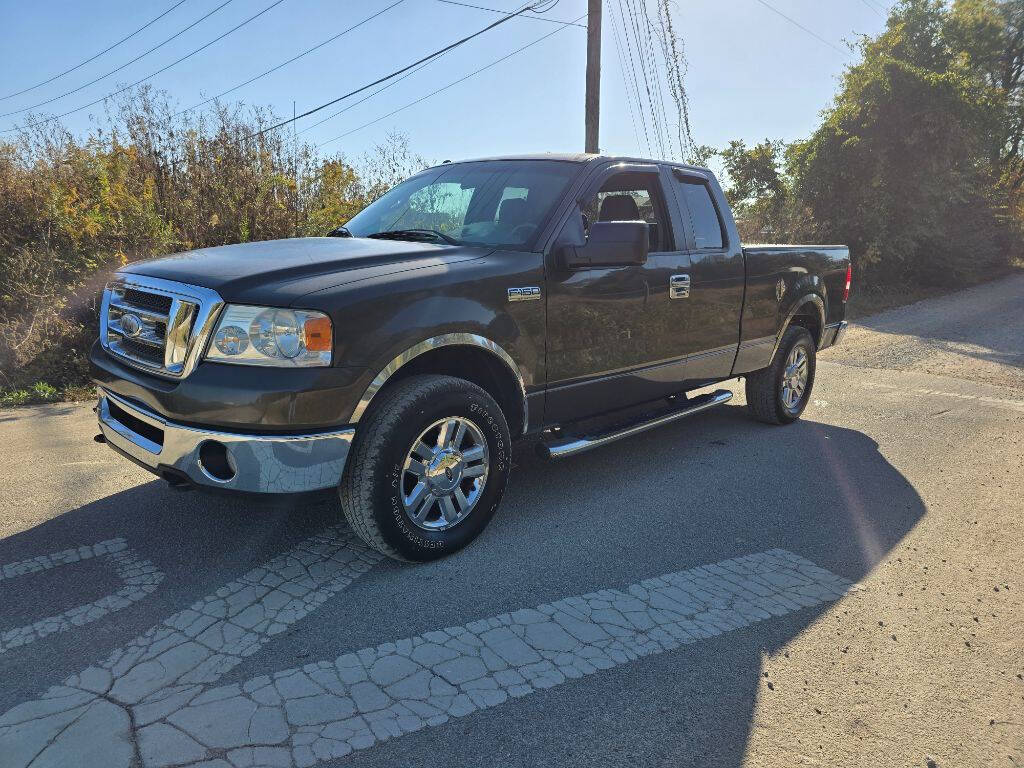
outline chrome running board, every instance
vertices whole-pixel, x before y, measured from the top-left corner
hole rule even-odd
[[[678,410],[663,414],[649,420],[639,422],[605,433],[588,436],[570,436],[550,442],[538,443],[538,453],[543,457],[549,459],[560,459],[599,447],[620,439],[634,435],[673,422],[727,402],[733,397],[733,392],[726,390],[716,391],[690,399]]]

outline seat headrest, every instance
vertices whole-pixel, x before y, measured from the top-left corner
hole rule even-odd
[[[509,198],[502,201],[499,206],[498,213],[498,221],[502,224],[514,227],[526,222],[528,218],[528,205],[526,199],[520,198]]]
[[[631,195],[625,194],[613,194],[605,197],[600,206],[599,215],[599,221],[635,221],[641,219],[637,203]]]

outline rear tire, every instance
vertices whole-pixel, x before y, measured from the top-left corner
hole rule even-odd
[[[356,534],[369,546],[396,560],[426,562],[454,553],[475,539],[494,516],[507,484],[511,461],[509,429],[501,409],[487,392],[469,381],[449,376],[423,375],[411,377],[382,392],[359,425],[339,491],[343,513]]]
[[[770,366],[747,376],[745,385],[748,408],[754,417],[763,422],[778,425],[791,423],[799,418],[809,400],[814,382],[816,361],[814,340],[806,328],[791,325],[785,332]]]

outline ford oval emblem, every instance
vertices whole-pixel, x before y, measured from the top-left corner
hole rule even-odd
[[[142,320],[137,316],[127,312],[120,317],[120,328],[126,337],[136,337],[141,333],[143,325]]]

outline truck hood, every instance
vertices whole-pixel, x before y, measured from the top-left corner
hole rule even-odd
[[[492,249],[364,238],[311,237],[257,242],[206,248],[131,264],[119,270],[119,274],[137,274],[215,289],[226,302],[287,306],[309,293],[364,279],[422,267],[439,266],[484,256]]]

